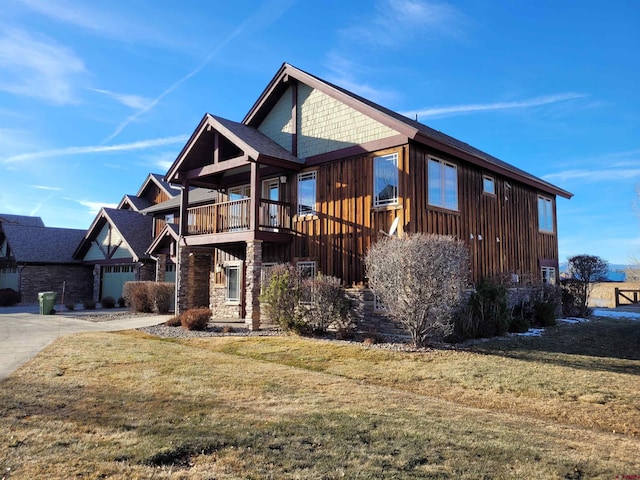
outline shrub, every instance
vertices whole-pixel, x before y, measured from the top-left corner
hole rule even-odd
[[[351,300],[347,297],[339,279],[335,277],[319,274],[315,277],[302,280],[302,288],[310,292],[310,304],[302,307],[299,312],[302,320],[305,324],[310,333],[319,334],[327,333],[329,326],[334,325],[341,330],[341,334],[345,335],[351,320]]]
[[[91,298],[89,298],[82,301],[85,310],[95,310],[96,306],[96,301]]]
[[[591,314],[591,309],[587,308],[586,312],[584,311],[582,303],[580,289],[581,291],[582,285],[576,279],[570,278],[561,281],[561,285],[562,291],[561,295],[562,301],[562,312],[564,316],[569,317],[587,316]]]
[[[123,297],[119,297],[117,301],[118,305],[120,308],[124,308],[126,306],[126,302],[124,298]]]
[[[153,306],[153,311],[157,313],[165,313],[169,312],[173,302],[175,284],[168,282],[153,282],[148,285],[149,290],[150,300]]]
[[[164,325],[172,327],[177,327],[182,325],[180,316],[176,315],[174,315],[165,322]]]
[[[269,276],[265,280],[260,300],[263,308],[268,317],[285,331],[293,331],[300,332],[301,328],[301,321],[296,317],[296,312],[301,296],[301,292],[299,276],[296,268],[289,264],[279,264],[269,269]]]
[[[171,307],[174,291],[174,284],[170,282],[135,281],[125,283],[123,289],[123,296],[125,302],[133,311],[147,313],[151,312],[160,313],[167,313]]]
[[[128,307],[135,312],[147,313],[152,312],[152,303],[149,294],[149,290],[147,284],[151,282],[135,281],[130,282],[125,282],[123,289],[123,296]]]
[[[180,317],[182,327],[188,330],[204,330],[212,316],[211,310],[205,307],[201,308],[190,309],[181,314]]]
[[[604,260],[597,256],[589,255],[577,255],[569,258],[568,263],[567,270],[571,277],[577,282],[574,286],[574,294],[579,298],[580,315],[587,318],[591,312],[588,305],[594,282],[602,281],[606,279],[608,272],[608,263]]]
[[[490,279],[484,279],[470,295],[466,305],[462,308],[456,320],[456,334],[463,339],[482,337],[500,336],[507,332],[511,325],[511,313],[508,307],[507,296],[507,289],[504,283]],[[523,324],[518,328],[523,328]]]
[[[65,304],[65,308],[69,311],[74,311],[76,306],[75,302],[68,302]]]
[[[115,307],[115,302],[116,304],[114,297],[110,296],[107,296],[102,298],[100,304],[101,302],[102,307],[106,309],[111,309]]]
[[[0,290],[0,306],[4,307],[8,306],[12,306],[20,302],[21,298],[19,293],[15,290],[10,288],[4,288]]]
[[[555,309],[555,305],[549,301],[540,300],[534,303],[535,319],[535,325],[541,327],[547,327],[556,325]]]
[[[464,243],[448,236],[414,234],[401,239],[386,237],[371,246],[365,256],[366,274],[369,280],[369,284],[388,309],[390,316],[404,326],[416,347],[423,347],[429,338],[449,335],[453,329],[452,316],[462,296],[469,272],[469,252]]]

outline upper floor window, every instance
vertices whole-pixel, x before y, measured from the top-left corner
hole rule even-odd
[[[374,207],[396,204],[398,203],[398,155],[396,153],[382,156],[374,157]]]
[[[303,173],[298,174],[298,216],[313,215],[317,214],[316,207],[316,171]]]
[[[539,230],[546,232],[554,232],[554,224],[553,201],[549,198],[538,196],[538,208]]]
[[[491,195],[495,195],[496,191],[495,186],[495,181],[493,177],[488,176],[484,175],[486,176],[483,176],[483,193]]]
[[[457,168],[454,164],[430,157],[428,165],[428,204],[452,210],[458,210],[458,189]]]

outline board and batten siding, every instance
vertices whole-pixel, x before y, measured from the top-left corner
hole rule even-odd
[[[505,178],[445,154],[415,144],[404,146],[323,164],[302,171],[316,171],[316,216],[294,217],[293,227],[295,234],[291,248],[292,261],[316,260],[318,271],[341,278],[347,286],[364,282],[364,267],[363,258],[369,246],[378,239],[382,231],[387,232],[395,218],[399,217],[399,233],[433,233],[453,236],[464,241],[470,248],[473,280],[478,281],[486,276],[518,274],[523,282],[539,280],[539,259],[557,260],[558,256],[556,234],[539,232],[537,207],[538,191],[515,180]],[[458,211],[453,211],[428,205],[428,162],[429,154],[456,165],[458,178]],[[399,183],[399,199],[397,205],[373,208],[373,157],[390,153],[398,153]],[[491,176],[495,181],[496,193],[492,195],[483,192],[483,175]],[[292,182],[290,202],[296,206],[296,182]],[[555,199],[553,195],[543,195],[552,199],[555,218]]]
[[[132,254],[128,249],[122,238],[115,229],[111,228],[110,224],[106,223],[101,230],[83,258],[84,261],[98,261],[108,259],[123,259],[132,258]]]

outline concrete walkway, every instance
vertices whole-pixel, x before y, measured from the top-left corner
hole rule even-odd
[[[165,315],[134,317],[102,321],[89,320],[88,316],[118,312],[120,310],[67,312],[63,314],[49,315],[39,315],[39,306],[0,307],[0,382],[13,373],[16,369],[39,353],[45,347],[58,338],[71,334],[85,332],[102,332],[132,329],[159,324],[167,320],[169,316]]]

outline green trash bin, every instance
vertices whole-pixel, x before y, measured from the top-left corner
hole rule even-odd
[[[38,294],[40,313],[40,315],[50,315],[54,309],[56,297],[56,292],[40,292]]]

